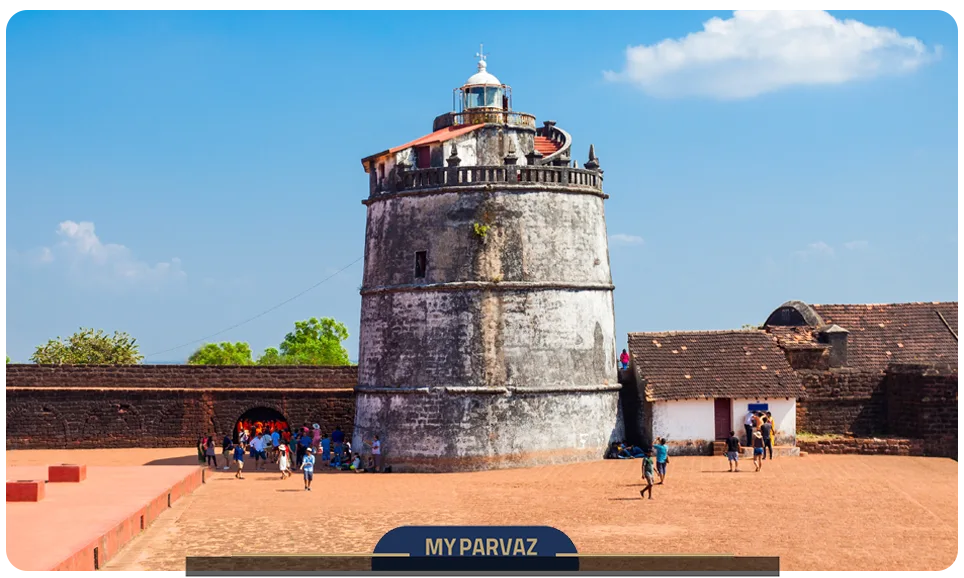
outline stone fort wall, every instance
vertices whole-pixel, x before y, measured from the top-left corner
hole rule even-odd
[[[838,368],[823,370],[797,369],[806,393],[805,397],[797,402],[797,431],[817,434],[835,434],[865,436],[879,435],[887,432],[886,396],[883,386],[884,373],[876,370]]]
[[[958,379],[956,367],[945,365],[907,365],[890,366],[884,382],[887,398],[887,420],[889,432],[893,434],[922,440],[924,455],[952,457],[956,460],[958,456]]]
[[[918,364],[891,364],[885,371],[839,368],[819,370],[797,369],[806,390],[806,396],[798,402],[797,417],[798,431],[816,434],[837,434],[856,437],[897,436],[909,439],[908,451],[957,459],[958,399],[958,383],[957,368],[949,365]],[[851,442],[825,443],[843,450]],[[891,445],[883,444],[881,453],[893,453]],[[872,453],[864,443],[859,453]]]
[[[137,447],[192,447],[201,434],[232,432],[237,419],[251,408],[264,407],[278,411],[293,425],[318,422],[329,432],[339,425],[347,434],[355,424],[357,369],[353,367],[100,366],[63,366],[7,365],[6,370],[6,449]],[[893,365],[885,373],[847,369],[800,370],[808,395],[798,402],[798,430],[818,434],[841,434],[858,436],[899,436],[919,441],[922,454],[957,458],[957,371],[955,367],[931,365]]]
[[[6,365],[6,449],[138,447],[193,447],[200,435],[232,433],[238,418],[248,410],[264,407],[278,411],[294,426],[318,422],[326,432],[338,426],[350,433],[354,422],[357,367],[166,366],[66,366]]]

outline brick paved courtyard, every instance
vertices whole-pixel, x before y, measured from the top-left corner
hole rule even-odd
[[[620,460],[538,468],[458,474],[397,474],[379,475],[342,473],[316,476],[311,494],[303,491],[300,475],[283,482],[275,474],[250,472],[243,481],[226,472],[209,475],[205,486],[178,502],[106,566],[111,570],[184,570],[184,556],[256,553],[370,553],[381,535],[396,526],[416,524],[552,525],[570,536],[581,553],[715,553],[780,556],[783,570],[940,570],[952,564],[957,555],[957,461],[941,458],[813,455],[767,462],[762,473],[754,473],[748,461],[740,474],[727,473],[725,460],[717,457],[678,457],[671,460],[666,486],[656,486],[653,501],[639,499],[639,460]],[[92,465],[196,464],[193,449],[139,449],[135,450],[7,451],[8,466],[68,462]]]

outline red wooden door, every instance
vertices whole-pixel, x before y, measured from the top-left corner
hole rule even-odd
[[[429,168],[431,164],[431,152],[430,147],[425,146],[416,148],[417,158],[417,168],[421,169],[424,168]]]
[[[717,440],[725,439],[729,437],[729,433],[732,429],[731,400],[727,398],[714,400],[715,418],[715,435]]]

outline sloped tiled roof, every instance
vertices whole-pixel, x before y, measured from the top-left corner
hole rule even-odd
[[[629,333],[629,348],[640,378],[646,380],[646,400],[651,401],[686,399],[780,397],[800,397],[803,391],[800,381],[789,365],[775,338],[762,331],[733,331],[646,333]]]
[[[366,170],[370,161],[408,148],[445,142],[454,138],[471,132],[483,127],[485,124],[474,124],[476,125],[453,126],[444,128],[406,143],[370,156],[366,157],[361,161]]]
[[[956,366],[958,355],[957,340],[941,319],[941,314],[956,334],[958,330],[958,302],[930,302],[924,303],[811,305],[827,324],[836,324],[849,331],[847,348],[848,352],[847,365],[851,367],[884,368],[891,363],[951,363]]]
[[[803,326],[770,326],[766,328],[766,331],[777,339],[779,345],[786,348],[801,347],[816,347],[820,345],[816,341],[813,328],[805,325]]]

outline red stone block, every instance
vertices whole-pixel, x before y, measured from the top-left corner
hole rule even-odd
[[[67,482],[80,482],[86,479],[86,465],[60,464],[58,465],[50,465],[48,469],[48,479],[50,483]]]
[[[42,480],[20,480],[16,481],[7,481],[7,493],[6,502],[37,502],[43,500],[45,493],[45,482]]]

